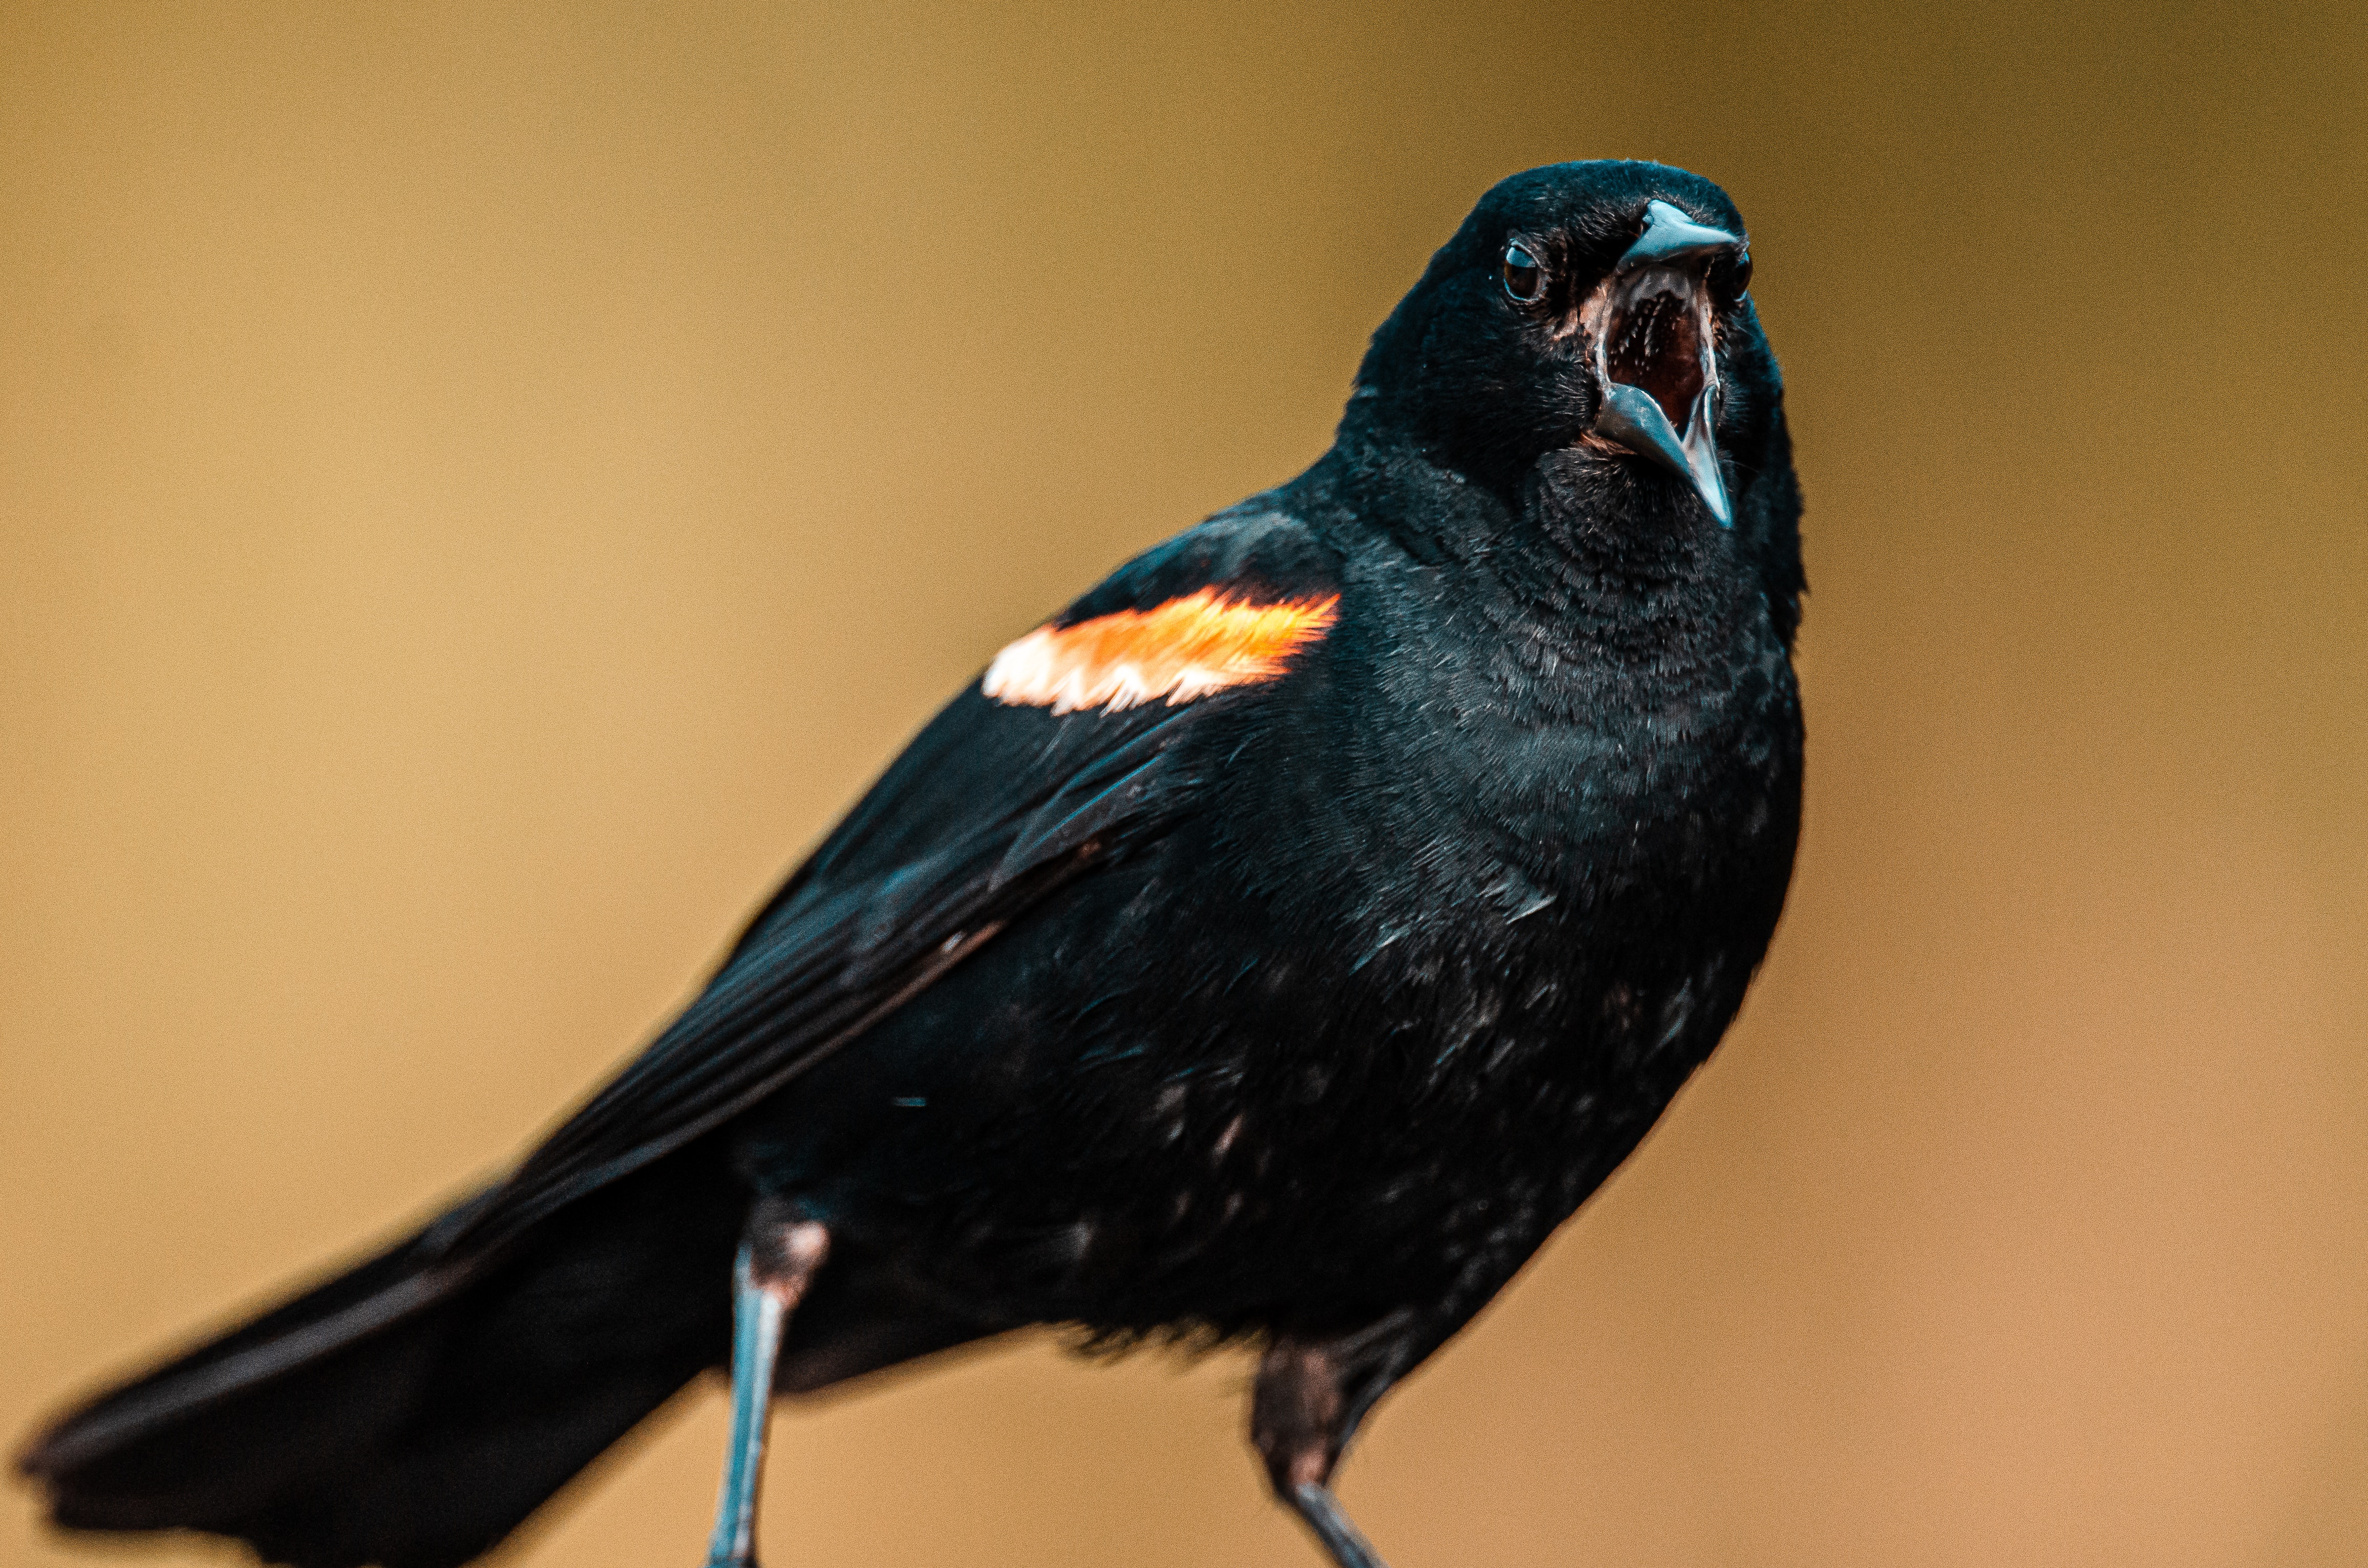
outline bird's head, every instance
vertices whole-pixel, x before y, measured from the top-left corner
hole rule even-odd
[[[1378,332],[1361,366],[1345,428],[1419,446],[1432,460],[1511,498],[1540,460],[1561,452],[1641,471],[1674,507],[1694,506],[1721,528],[1736,526],[1738,478],[1748,483],[1766,458],[1790,470],[1782,450],[1781,381],[1748,294],[1752,263],[1742,217],[1717,186],[1679,169],[1645,162],[1582,162],[1548,165],[1507,178],[1487,193]]]

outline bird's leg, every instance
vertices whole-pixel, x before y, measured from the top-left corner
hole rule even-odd
[[[1349,1338],[1315,1342],[1277,1336],[1261,1360],[1252,1399],[1250,1437],[1265,1461],[1275,1494],[1311,1528],[1338,1568],[1387,1568],[1353,1524],[1328,1486],[1328,1479],[1361,1417],[1415,1357],[1404,1353],[1405,1324],[1393,1319]]]
[[[830,1233],[821,1223],[799,1217],[786,1203],[769,1199],[759,1203],[751,1217],[735,1263],[731,1431],[717,1516],[708,1551],[707,1568],[755,1568],[756,1512],[777,1357],[785,1324],[827,1256]]]

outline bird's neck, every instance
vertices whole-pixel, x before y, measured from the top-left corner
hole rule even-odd
[[[1736,556],[1736,541],[1676,487],[1630,463],[1571,449],[1550,453],[1529,470],[1513,494],[1474,482],[1413,443],[1345,437],[1308,476],[1361,527],[1380,527],[1419,561],[1466,578],[1490,617],[1549,660],[1610,661],[1660,660],[1731,619],[1750,580]]]

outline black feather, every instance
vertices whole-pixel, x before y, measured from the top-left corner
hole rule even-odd
[[[1324,605],[1322,629],[1279,670],[1185,699],[1064,713],[967,690],[941,712],[752,924],[699,1000],[503,1182],[350,1273],[63,1417],[24,1457],[66,1526],[215,1530],[302,1568],[449,1568],[495,1543],[577,1470],[724,1353],[734,1238],[758,1198],[785,1198],[831,1231],[831,1261],[792,1324],[777,1387],[798,1392],[1029,1323],[1069,1324],[1088,1344],[1252,1335],[1334,1347],[1333,1447],[1380,1392],[1468,1320],[1634,1146],[1732,1019],[1781,912],[1798,829],[1803,736],[1790,653],[1804,588],[1782,381],[1748,300],[1719,305],[1717,435],[1736,519],[1721,528],[1685,482],[1591,437],[1602,396],[1574,313],[1664,199],[1739,236],[1741,217],[1707,181],[1652,164],[1581,164],[1531,171],[1492,190],[1374,336],[1334,447],[1310,472],[1145,553],[1055,618],[1062,629],[1214,590],[1228,601]],[[1542,265],[1541,301],[1508,301],[1497,266],[1516,238]]]

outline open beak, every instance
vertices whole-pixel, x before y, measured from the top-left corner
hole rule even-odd
[[[1744,240],[1723,230],[1698,224],[1674,205],[1656,199],[1647,206],[1645,228],[1581,311],[1605,396],[1593,433],[1606,442],[1660,463],[1687,479],[1718,524],[1732,528],[1732,510],[1720,471],[1713,429],[1718,388],[1707,271],[1719,255],[1742,251]]]

